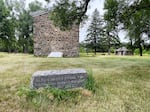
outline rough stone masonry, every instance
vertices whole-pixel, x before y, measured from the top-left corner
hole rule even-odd
[[[35,72],[32,76],[31,83],[31,87],[34,88],[39,89],[37,88],[44,87],[48,86],[61,89],[68,89],[73,88],[84,87],[87,79],[87,72],[83,69],[65,69],[63,70],[55,70],[43,71],[39,71]]]
[[[72,28],[72,29],[65,31],[60,30],[59,28],[54,26],[52,21],[49,18],[49,12],[43,11],[35,11],[37,12],[32,12],[31,14],[34,19],[34,23],[33,27],[34,33],[33,31],[34,41],[34,55],[37,56],[47,56],[52,52],[62,52],[64,57],[74,57],[79,56],[79,25],[74,25]]]

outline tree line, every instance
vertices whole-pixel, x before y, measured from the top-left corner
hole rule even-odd
[[[40,2],[36,1],[30,3],[27,9],[25,6],[26,6],[24,1],[3,0],[0,0],[0,51],[11,52],[15,52],[32,53],[33,51],[33,19],[30,14],[30,12],[38,10],[42,8],[42,4]]]

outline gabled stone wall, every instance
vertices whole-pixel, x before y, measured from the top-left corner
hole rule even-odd
[[[63,52],[63,55],[66,57],[74,57],[79,55],[79,26],[75,25],[73,27],[70,31],[61,31],[59,28],[55,27],[49,19],[48,13],[44,13],[46,14],[39,15],[34,17],[34,55],[37,56],[46,56],[51,52]]]

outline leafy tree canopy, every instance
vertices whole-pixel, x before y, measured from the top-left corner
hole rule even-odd
[[[53,20],[55,25],[58,26],[63,30],[69,29],[73,26],[72,25],[76,23],[77,24],[78,24],[82,21],[83,21],[86,16],[85,15],[86,12],[88,8],[88,3],[89,5],[90,0],[81,0],[83,1],[79,0],[58,0],[53,7],[53,9],[51,15],[51,19]]]
[[[32,11],[36,11],[42,9],[41,5],[42,7],[42,3],[37,1],[33,1],[35,2],[31,2],[29,5],[29,10]]]

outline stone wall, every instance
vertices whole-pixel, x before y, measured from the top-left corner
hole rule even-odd
[[[81,87],[85,86],[85,83],[87,78],[87,74],[85,70],[83,69],[67,69],[63,70],[55,70],[45,71],[41,71],[35,72],[32,76],[31,83],[31,87],[33,88],[37,88],[49,86],[63,89],[67,89]]]
[[[58,28],[53,25],[52,23],[53,22],[49,20],[48,13],[44,13],[46,14],[39,15],[34,17],[34,55],[37,56],[46,56],[51,52],[63,52],[63,55],[68,57],[72,57],[80,55],[79,54],[79,26],[75,25],[74,26],[70,31],[62,31]]]

